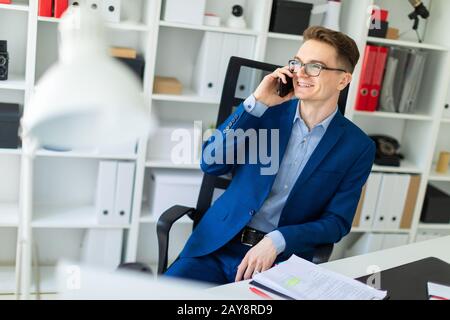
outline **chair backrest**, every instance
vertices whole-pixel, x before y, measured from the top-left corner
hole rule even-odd
[[[217,121],[217,125],[223,123],[240,103],[244,101],[250,94],[252,94],[261,81],[264,76],[272,72],[281,66],[232,56],[230,59],[227,70],[222,93]],[[204,174],[196,208],[196,214],[194,218],[194,227],[218,196],[223,193],[230,183],[232,178],[232,173],[228,175],[220,177]],[[348,89],[348,85],[341,93],[339,100],[339,109],[344,115]]]

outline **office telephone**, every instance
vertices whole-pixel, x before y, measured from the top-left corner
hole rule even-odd
[[[376,147],[376,151],[375,164],[379,165],[388,166],[396,166],[396,167],[400,166],[400,160],[404,158],[400,152],[399,154],[400,145],[398,141],[394,138],[386,135],[370,135],[370,138],[375,141]]]

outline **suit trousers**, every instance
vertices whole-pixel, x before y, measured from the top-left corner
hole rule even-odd
[[[234,282],[238,267],[244,257],[251,247],[242,244],[236,236],[235,238],[219,249],[207,255],[196,257],[179,257],[168,269],[163,276],[182,278],[189,280],[200,281],[206,283],[210,283],[212,286],[225,284]]]

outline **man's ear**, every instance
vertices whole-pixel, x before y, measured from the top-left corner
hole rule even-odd
[[[347,73],[344,74],[344,76],[342,76],[339,82],[337,89],[340,91],[341,91],[351,82],[352,78],[352,74],[351,74],[347,72]]]

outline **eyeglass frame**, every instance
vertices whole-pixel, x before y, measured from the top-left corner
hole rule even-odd
[[[297,59],[290,59],[288,62],[289,70],[292,72],[294,72],[290,67],[291,62],[294,62],[300,65],[299,72],[302,67],[305,67],[305,72],[308,76],[312,77],[316,77],[320,76],[322,70],[338,71],[347,73],[347,71],[343,69],[337,68],[330,68],[323,65],[319,63],[314,62],[304,63]],[[306,65],[315,65],[320,67],[319,73],[316,75],[311,75],[306,72]]]

